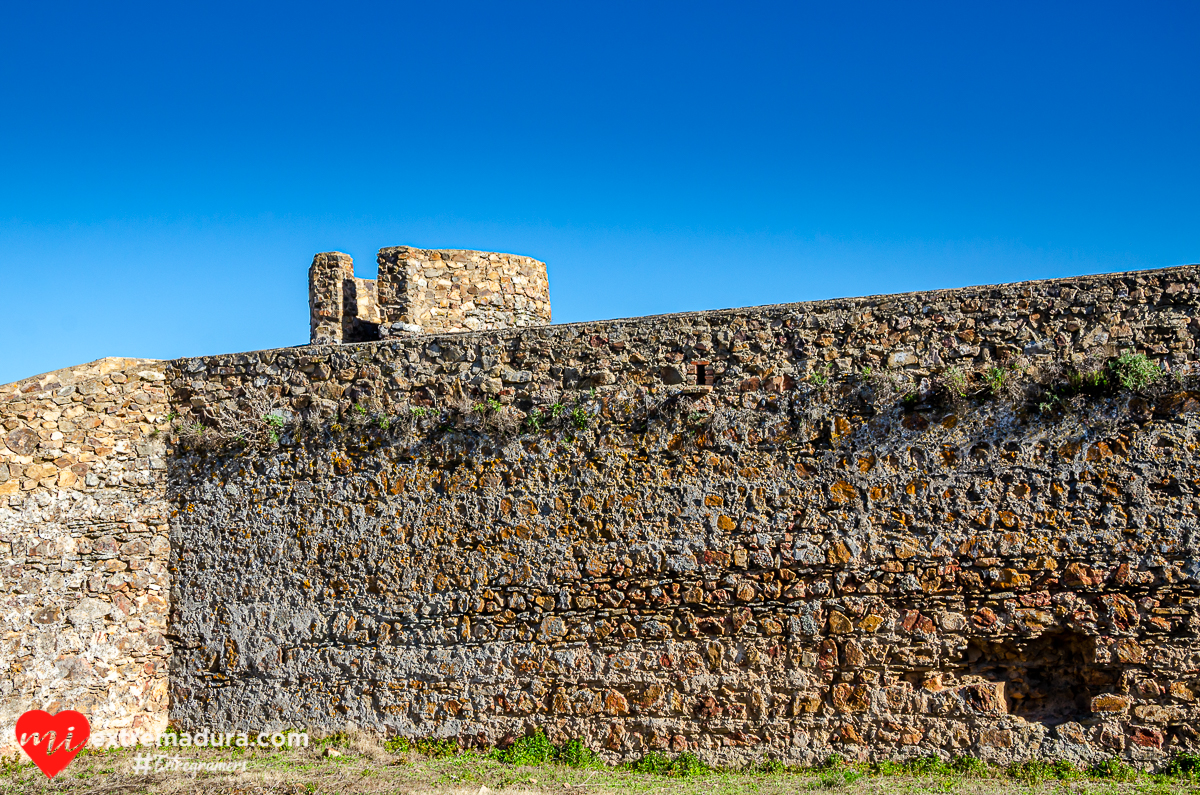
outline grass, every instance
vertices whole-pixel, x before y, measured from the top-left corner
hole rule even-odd
[[[1177,755],[1163,775],[1140,773],[1115,759],[1083,769],[1064,762],[1029,762],[1002,769],[968,757],[945,761],[933,757],[855,765],[833,757],[819,768],[793,768],[771,758],[743,770],[713,769],[690,752],[675,754],[652,750],[627,765],[609,766],[577,739],[557,746],[540,733],[521,738],[507,748],[483,752],[459,749],[453,740],[394,738],[382,744],[358,734],[342,732],[318,739],[304,749],[161,749],[188,760],[211,761],[248,760],[245,773],[133,773],[134,755],[156,749],[125,749],[82,753],[52,782],[27,761],[0,760],[0,794],[69,791],[83,793],[255,793],[349,795],[384,793],[558,793],[580,789],[593,793],[676,793],[683,795],[781,794],[838,790],[884,795],[915,795],[934,791],[962,795],[1044,795],[1049,792],[1077,795],[1200,795],[1200,755]]]

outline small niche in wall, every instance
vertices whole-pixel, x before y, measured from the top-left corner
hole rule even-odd
[[[688,375],[690,383],[699,386],[713,386],[715,375],[710,361],[695,361],[688,364]]]
[[[1068,721],[1084,721],[1090,717],[1091,696],[1115,688],[1121,672],[1118,668],[1096,663],[1095,639],[1074,631],[1055,629],[1033,638],[970,639],[964,660],[966,672],[988,680],[1004,682],[1008,713],[1052,727]]]

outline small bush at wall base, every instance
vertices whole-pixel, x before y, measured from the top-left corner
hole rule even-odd
[[[1104,761],[1094,764],[1087,773],[1093,778],[1120,781],[1128,781],[1137,777],[1137,771],[1127,764],[1116,758],[1110,758]]]
[[[945,372],[942,379],[946,389],[954,398],[961,399],[966,398],[970,393],[970,388],[966,374],[960,367],[950,367]]]
[[[432,758],[444,758],[456,755],[461,750],[456,739],[450,738],[423,738],[410,742],[410,749]]]
[[[1008,374],[1004,369],[997,367],[992,367],[984,372],[984,379],[987,389],[991,396],[995,397],[1000,395],[1003,391],[1005,387],[1005,382]]]
[[[533,734],[518,739],[509,747],[502,749],[494,749],[488,754],[489,758],[502,763],[517,766],[534,766],[551,763],[559,764],[575,768],[596,769],[605,767],[604,762],[579,739],[573,739],[560,746],[555,746],[540,729]]]
[[[1010,777],[1033,784],[1052,779],[1067,781],[1077,778],[1081,775],[1079,770],[1070,762],[1063,760],[1052,762],[1037,760],[1010,765],[1005,772]]]
[[[1166,771],[1168,775],[1193,780],[1200,779],[1200,754],[1180,753],[1173,758],[1169,764]]]
[[[672,760],[661,752],[651,751],[638,760],[629,764],[629,769],[634,772],[645,773],[681,778],[710,772],[712,769],[691,752],[684,752]]]
[[[491,756],[498,761],[511,765],[522,766],[534,766],[548,763],[554,759],[558,749],[551,743],[544,733],[540,731],[519,739],[506,749],[498,749],[492,752]]]
[[[313,746],[317,748],[330,747],[348,747],[350,743],[350,738],[348,733],[344,731],[338,731],[313,740]]]
[[[399,754],[414,752],[436,759],[450,757],[459,753],[461,749],[455,739],[437,738],[424,738],[414,739],[401,736],[397,736],[386,740],[383,744],[384,750],[390,753]]]
[[[854,783],[863,778],[864,774],[856,769],[852,768],[840,770],[833,770],[822,772],[812,787],[814,789],[833,789],[847,786]]]
[[[915,775],[952,775],[956,772],[945,762],[936,756],[926,756],[913,759],[904,765],[906,772]]]
[[[588,747],[578,738],[571,740],[559,748],[555,760],[560,764],[576,768],[594,769],[604,767],[604,762]]]
[[[951,767],[957,774],[970,776],[985,777],[992,774],[992,770],[986,762],[974,757],[970,757],[960,756],[955,758],[951,763]]]

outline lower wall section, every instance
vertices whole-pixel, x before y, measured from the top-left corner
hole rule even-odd
[[[558,742],[576,736],[616,760],[653,750],[693,750],[708,761],[735,764],[765,757],[810,764],[835,753],[856,759],[968,754],[999,762],[1035,758],[1100,759],[1114,754],[1149,765],[1197,744],[1200,649],[1197,639],[1195,449],[1200,422],[1181,397],[1166,398],[1156,414],[1139,398],[1098,398],[1083,416],[1051,422],[990,404],[861,418],[811,415],[809,400],[760,396],[711,394],[640,427],[621,418],[635,394],[615,387],[579,404],[591,417],[587,429],[525,437],[503,445],[467,434],[441,432],[416,441],[373,421],[285,435],[279,448],[264,454],[183,454],[175,466],[183,489],[172,530],[178,558],[172,717],[184,726],[226,729],[358,726],[411,736],[457,737],[464,743],[497,744],[541,726]],[[696,412],[726,407],[727,432],[680,442]]]
[[[155,433],[168,414],[162,362],[106,359],[0,388],[0,591],[4,609],[0,622],[0,748],[13,751],[15,719],[29,709],[78,710],[88,717],[93,733],[124,732],[126,738],[157,732],[166,725],[168,645],[166,639],[169,585],[168,505],[165,500],[166,446]]]

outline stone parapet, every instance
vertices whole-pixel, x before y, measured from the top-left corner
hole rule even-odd
[[[358,304],[353,289],[355,280],[352,257],[340,252],[323,252],[315,255],[309,271],[310,341],[315,344],[328,344],[355,341],[347,338],[347,332],[353,330],[353,322]],[[348,281],[352,290],[346,289]]]
[[[335,251],[315,255],[309,274],[311,344],[362,342],[423,331],[427,333],[514,328],[549,324],[551,318],[546,264],[528,257],[463,250],[425,250],[404,246],[380,249],[378,280],[355,278],[351,257]]]
[[[394,324],[400,324],[396,330],[405,332],[405,326],[418,326],[427,333],[514,328],[549,324],[551,317],[546,264],[525,256],[462,250],[425,250],[401,246],[381,249],[378,256],[381,300],[385,315],[384,335],[392,332]]]

